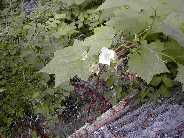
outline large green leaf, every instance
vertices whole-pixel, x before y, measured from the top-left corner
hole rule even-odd
[[[107,25],[113,27],[117,32],[122,31],[125,33],[133,33],[131,34],[137,33],[141,31],[146,28],[146,27],[152,23],[152,19],[150,17],[153,13],[154,12],[153,10],[149,10],[149,14],[148,11],[143,11],[148,8],[148,4],[144,3],[143,4],[140,0],[139,2],[122,0],[123,1],[118,0],[112,1],[113,0],[108,0],[98,9],[103,9],[105,13],[109,11],[107,10],[111,10],[112,14],[113,12],[114,14],[111,18],[107,23]]]
[[[68,81],[69,79],[75,75],[77,75],[81,78],[85,80],[86,80],[89,74],[89,69],[90,63],[89,59],[84,60],[83,58],[85,50],[82,47],[73,45],[75,46],[73,46],[67,47],[61,50],[59,50],[55,52],[54,57],[41,71],[41,72],[45,72],[49,73],[54,74],[56,75],[55,84],[55,86],[58,86],[64,82]]]
[[[167,35],[173,38],[183,47],[184,47],[184,28],[183,30],[184,26],[184,12],[179,12],[181,13],[173,13],[168,16],[163,22],[162,25],[161,25],[159,30],[164,32]]]
[[[155,43],[147,44],[143,44],[138,52],[134,52],[134,53],[129,55],[129,63],[128,61],[129,71],[135,73],[136,73],[143,79],[148,83],[151,81],[154,75],[166,72],[168,72],[168,70],[165,64],[161,58],[160,54],[159,54],[161,50],[161,47],[163,47],[162,43],[158,42],[153,42]]]
[[[61,50],[56,51],[54,55],[54,58],[40,71],[55,74],[56,76],[55,85],[58,86],[64,82],[68,81],[69,79],[75,75],[77,75],[81,78],[85,80],[87,79],[90,72],[89,69],[95,56],[98,55],[102,47],[110,47],[112,42],[112,37],[114,36],[113,29],[109,27],[100,27],[96,29],[95,30],[95,34],[91,36],[83,41],[79,41],[77,40],[75,41],[73,46],[67,47]]]
[[[162,14],[167,14],[174,11],[181,11],[184,3],[183,0],[175,0],[177,1],[169,0],[151,0],[153,1],[147,0],[137,0],[139,1],[131,0],[105,0],[105,2],[97,9],[100,10],[116,10],[118,8],[125,9],[129,9],[133,10],[137,12],[145,11],[150,12],[154,10],[156,10],[158,15]],[[181,9],[179,9],[180,7]]]
[[[135,13],[133,14],[128,15],[123,13],[122,14],[118,16],[114,16],[111,20],[106,23],[107,25],[108,26],[109,26],[115,29],[116,32],[121,32],[121,31],[125,33],[123,34],[129,34],[129,33],[133,34],[138,33],[142,31],[148,27],[151,23],[152,19],[151,21],[150,18],[144,19],[147,17],[142,14]]]
[[[172,0],[151,0],[153,1],[145,0],[141,0],[137,1],[133,0],[107,0],[97,9],[104,11],[102,12],[105,16],[106,11],[108,13],[106,16],[110,15],[108,16],[111,18],[109,22],[107,22],[107,25],[114,27],[117,31],[124,31],[124,33],[137,33],[148,27],[146,26],[151,26],[156,25],[156,27],[158,27],[163,19],[164,19],[171,13],[175,11],[179,12],[182,7],[183,3],[184,5],[184,1],[180,0],[176,0],[178,1],[176,2]],[[109,14],[109,10],[112,13],[114,14]]]
[[[184,92],[184,65],[179,64],[178,67],[178,72],[175,80],[176,80],[182,83],[182,87]]]
[[[110,47],[112,43],[112,39],[115,33],[113,29],[111,28],[113,27],[103,26],[102,27],[96,28],[94,31],[94,35],[91,36],[84,40],[84,44],[87,48],[88,47],[89,50],[88,55],[90,56],[94,55],[98,55],[102,47],[106,47],[108,48]]]

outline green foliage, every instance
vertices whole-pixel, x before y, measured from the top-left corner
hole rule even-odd
[[[150,85],[155,87],[159,85],[161,83],[162,79],[160,76],[154,76],[151,81],[150,84]]]
[[[58,30],[52,34],[57,38],[60,38],[62,36],[67,36],[65,35],[70,36],[76,32],[78,31],[74,30],[77,28],[73,25],[75,24],[69,24],[69,25],[65,23],[60,24],[60,27],[57,28]],[[49,27],[53,27],[52,26],[54,27],[56,25],[50,24],[49,23]]]
[[[182,83],[183,89],[184,91],[184,66],[180,64],[178,66],[178,73],[176,79],[178,81]]]
[[[52,60],[46,67],[41,70],[41,72],[45,72],[53,74],[56,74],[56,86],[59,86],[63,82],[67,81],[73,76],[77,75],[81,78],[85,80],[87,80],[87,79],[91,72],[90,73],[90,68],[94,62],[96,55],[98,55],[102,47],[110,47],[112,42],[113,33],[113,29],[109,27],[99,27],[94,30],[95,34],[87,38],[83,41],[81,41],[75,40],[74,45],[72,46],[67,47],[61,50],[56,51]]]
[[[162,43],[158,42],[153,42],[155,43],[147,44],[142,44],[140,49],[129,56],[129,70],[130,72],[134,72],[138,74],[138,76],[139,76],[143,79],[148,83],[151,81],[154,75],[166,72],[168,72],[168,70],[165,64],[162,60],[161,57],[157,51],[159,51],[156,49],[160,49],[163,46]]]
[[[89,59],[84,59],[85,57],[86,52],[83,47],[75,45],[76,46],[70,46],[63,49],[55,52],[54,57],[51,62],[50,61],[48,65],[41,70],[41,72],[45,72],[53,74],[57,75],[56,76],[55,85],[58,86],[64,82],[69,80],[69,78],[70,78],[76,75],[76,74],[83,79],[87,79],[87,78],[89,74],[89,69],[90,63]]]
[[[173,80],[170,79],[172,78],[169,78],[166,74],[162,74],[158,76],[154,76],[150,83],[150,85],[156,87],[160,85],[162,82],[167,88],[171,88],[173,85]]]
[[[62,1],[52,0],[54,1],[45,1],[39,0],[37,9],[28,16],[23,10],[23,5],[22,1],[5,1],[3,0],[0,9],[0,32],[0,42],[1,40],[0,49],[1,57],[0,68],[1,72],[0,77],[0,111],[0,122],[1,126],[0,131],[5,132],[8,136],[11,132],[11,125],[26,115],[33,115],[41,113],[49,120],[48,124],[53,125],[56,115],[58,109],[62,108],[65,98],[69,95],[72,90],[67,84],[58,82],[60,81],[64,82],[74,75],[79,73],[87,78],[87,74],[89,71],[89,63],[92,58],[85,60],[86,56],[85,52],[88,48],[81,49],[80,46],[72,47],[74,41],[80,34],[90,35],[95,29],[91,27],[92,32],[84,25],[88,22],[93,22],[93,25],[97,26],[103,24],[98,19],[100,13],[93,13],[85,9],[92,1],[75,1],[76,3],[69,8],[69,4],[66,8],[62,3]],[[61,64],[62,67],[65,79],[60,78],[57,73],[55,74],[56,78],[53,77],[53,74],[38,72],[53,58],[54,54],[58,56],[60,61],[60,52],[66,62],[67,60],[73,64]],[[77,7],[84,2],[86,7],[81,8]],[[61,84],[60,87],[54,88],[52,87],[55,85]],[[79,45],[83,43],[83,41],[81,41]],[[59,48],[59,52],[55,50]],[[70,70],[70,72],[66,72],[66,70]],[[80,21],[80,26],[77,25]],[[64,70],[63,67],[67,67]],[[81,72],[81,68],[83,72]]]
[[[182,28],[183,26],[184,20],[184,16],[182,12],[180,14],[180,12],[178,13],[174,12],[170,14],[163,22],[160,29],[161,29],[161,31],[165,33],[167,35],[173,38],[178,41],[178,42],[180,45],[180,46],[184,47],[184,39],[183,41],[184,33]]]
[[[88,52],[89,56],[98,55],[102,47],[106,47],[108,48],[110,47],[112,43],[112,39],[114,35],[114,32],[112,28],[110,27],[105,26],[105,28],[103,25],[102,27],[96,28],[94,30],[94,35],[93,35],[89,37],[84,40],[84,44],[89,50]]]
[[[177,42],[173,40],[171,40],[167,41],[164,45],[164,49],[163,52],[164,60],[167,60],[167,62],[171,61],[172,63],[173,61],[180,64],[184,64],[184,57],[183,52],[184,54],[184,48],[180,46]]]
[[[55,114],[57,110],[62,108],[65,98],[70,95],[72,88],[68,85],[68,80],[76,74],[82,79],[87,80],[91,72],[91,68],[98,63],[98,56],[102,47],[113,48],[128,49],[125,57],[128,57],[128,64],[123,71],[123,76],[126,72],[136,73],[142,80],[131,81],[129,80],[122,80],[122,75],[116,74],[116,68],[122,60],[118,57],[115,62],[108,67],[109,72],[104,74],[104,78],[108,83],[109,87],[112,87],[112,93],[108,93],[114,105],[130,92],[135,91],[141,91],[139,97],[141,102],[145,102],[148,97],[167,97],[171,96],[171,90],[174,85],[174,80],[184,83],[183,73],[184,67],[184,12],[183,10],[184,0],[174,0],[141,0],[137,1],[133,0],[51,0],[53,1],[38,0],[38,6],[29,16],[24,12],[23,3],[19,0],[10,1],[2,0],[0,3],[0,57],[0,111],[0,124],[2,124],[3,130],[8,136],[8,130],[10,133],[12,123],[28,114],[34,114],[41,113],[51,120],[55,120]],[[139,88],[144,81],[151,85],[147,88]],[[174,66],[168,67],[169,62],[178,65],[178,67]],[[132,43],[136,46],[133,48],[129,47]],[[122,34],[120,38],[115,36]]]
[[[178,0],[177,3],[171,0],[166,1],[160,0],[155,0],[151,1],[143,0],[136,1],[132,0],[107,0],[97,9],[99,10],[103,10],[104,13],[109,11],[113,14],[109,14],[106,16],[112,17],[108,23],[106,24],[114,27],[116,31],[123,31],[124,33],[131,34],[139,33],[140,32],[148,27],[152,27],[154,32],[159,26],[161,21],[163,21],[167,16],[168,15],[174,11],[178,11],[178,9],[182,8],[183,1],[182,0]]]
[[[75,5],[73,4],[78,5],[79,5],[85,2],[86,1],[88,0],[62,0],[62,2],[68,6]]]

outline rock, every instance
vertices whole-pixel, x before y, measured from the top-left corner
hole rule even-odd
[[[38,3],[37,5],[37,0],[30,0],[26,1],[23,5],[24,10],[27,15],[31,14],[37,7]]]
[[[131,138],[184,138],[184,106],[176,104],[164,103],[160,105],[152,103],[144,105],[132,112],[130,112],[111,123],[102,127],[89,136],[91,137],[89,138],[112,138],[112,136],[117,137],[119,137],[124,138],[122,137]]]

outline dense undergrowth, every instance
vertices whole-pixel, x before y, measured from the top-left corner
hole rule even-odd
[[[43,137],[53,137],[57,135],[54,130],[59,122],[63,125],[72,124],[74,128],[66,131],[62,127],[62,137],[66,136],[86,122],[91,122],[99,115],[118,103],[124,97],[131,93],[139,93],[138,101],[142,103],[160,98],[172,96],[172,90],[179,82],[182,86],[184,83],[184,14],[183,8],[184,4],[183,0],[149,0],[151,1],[143,0],[138,1],[130,0],[54,0],[50,1],[40,0],[32,0],[28,1],[16,0],[2,0],[0,3],[0,101],[0,132],[7,137],[19,137],[23,136],[32,137],[40,136]],[[112,49],[116,54],[116,58],[108,65],[99,64],[99,55],[103,47]]]

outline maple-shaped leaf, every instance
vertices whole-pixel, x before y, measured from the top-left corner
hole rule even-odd
[[[112,39],[114,35],[113,29],[110,27],[100,27],[95,29],[94,35],[91,36],[87,38],[83,41],[79,41],[77,40],[75,41],[73,46],[70,46],[65,48],[61,50],[59,50],[54,53],[54,58],[40,71],[54,74],[56,75],[55,86],[58,86],[64,82],[68,81],[69,79],[75,75],[77,75],[82,79],[86,80],[90,72],[90,67],[95,56],[98,55],[102,47],[110,47],[112,42]]]
[[[175,11],[179,11],[183,8],[182,6],[184,2],[183,0],[177,0],[177,2],[176,2],[172,0],[151,0],[153,1],[145,0],[137,0],[139,1],[131,0],[107,0],[96,10],[102,10],[102,14],[105,15],[106,12],[108,16],[109,15],[110,20],[107,23],[107,25],[112,27],[116,30],[118,31],[122,31],[125,33],[130,33],[135,34],[133,33],[138,33],[151,26],[153,29],[154,32],[155,30],[155,26],[158,27],[163,20],[171,13]],[[110,11],[113,14],[109,14]]]
[[[99,8],[99,10],[103,10],[103,13],[107,12],[110,10],[113,14],[114,15],[108,14],[110,16],[110,20],[106,23],[107,25],[114,28],[116,32],[122,31],[126,34],[132,33],[133,34],[138,33],[143,30],[149,25],[152,23],[152,18],[149,17],[155,12],[152,10],[146,11],[148,6],[150,6],[150,2],[141,2],[145,0],[142,0],[138,2],[129,0],[130,1],[124,0],[106,0]]]
[[[116,32],[122,31],[123,32],[125,33],[123,34],[129,34],[129,33],[133,34],[138,33],[142,31],[148,27],[151,23],[152,19],[151,18],[147,18],[147,16],[145,16],[142,14],[132,14],[128,15],[124,14],[122,14],[118,16],[115,16],[105,24],[110,27],[113,27]]]
[[[104,26],[100,27],[99,27],[94,30],[94,35],[91,36],[85,39],[83,45],[84,45],[89,48],[88,54],[89,56],[98,55],[102,47],[106,47],[109,48],[111,46],[112,42],[112,38],[113,38],[115,33],[112,27]]]
[[[155,43],[147,44],[145,43],[141,45],[141,48],[139,49],[140,50],[129,55],[129,59],[128,64],[130,73],[131,72],[139,74],[137,75],[139,76],[148,83],[151,81],[154,75],[166,72],[169,72],[165,64],[161,58],[160,54],[161,50],[162,46],[163,47],[162,43],[158,42],[153,42]]]
[[[58,86],[63,83],[67,81],[72,77],[75,75],[77,75],[81,78],[85,80],[86,80],[89,74],[89,69],[90,63],[89,59],[84,59],[84,54],[85,50],[82,47],[74,45],[75,46],[70,46],[65,48],[61,50],[57,50],[54,54],[54,58],[41,70],[41,72],[45,72],[53,74],[55,74],[56,78],[55,79],[55,86]]]
[[[178,71],[177,75],[175,79],[176,80],[182,83],[182,88],[184,92],[184,65],[180,64],[178,66]]]

